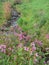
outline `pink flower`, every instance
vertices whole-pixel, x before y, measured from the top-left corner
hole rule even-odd
[[[14,32],[14,35],[19,37],[19,40],[22,40],[23,38],[23,34],[22,33],[18,34],[19,33]]]
[[[24,47],[25,52],[26,51],[29,51],[29,47]]]
[[[41,47],[42,43],[41,40],[40,42],[39,40],[38,43]]]
[[[24,39],[24,36],[22,32],[21,32],[18,37],[19,37],[19,41],[20,40]]]
[[[36,53],[35,56],[38,57],[38,53]]]
[[[44,63],[45,64],[46,64],[45,60]]]
[[[32,42],[31,45],[32,48],[31,49],[32,53],[33,52],[36,50],[35,43],[36,42]]]
[[[2,48],[6,48],[6,45],[2,45],[1,44]]]
[[[22,40],[23,38],[23,34],[21,34],[23,33],[19,34],[19,40]]]
[[[35,42],[36,43],[40,46],[42,46],[42,42],[41,41],[36,39]]]
[[[5,49],[6,47],[6,45],[0,45],[0,49],[3,48]]]
[[[32,48],[33,53],[36,49],[36,47],[34,45]]]
[[[4,53],[6,53],[6,45],[2,45],[4,44],[0,45],[0,51]]]
[[[33,42],[32,41],[31,46],[35,46],[35,42]]]
[[[49,34],[46,34],[46,38],[49,39]]]

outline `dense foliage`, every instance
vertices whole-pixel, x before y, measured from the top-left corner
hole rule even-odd
[[[3,1],[4,0],[0,1],[0,28],[2,27],[4,23],[6,23],[9,18],[11,18],[11,6],[17,10],[17,11],[21,13],[20,18],[16,21],[14,22],[18,23],[14,26],[11,26],[5,29],[10,30],[8,31],[0,31],[0,65],[48,65],[49,63],[49,0],[24,0],[18,1],[20,0],[16,1],[18,0],[5,0]]]

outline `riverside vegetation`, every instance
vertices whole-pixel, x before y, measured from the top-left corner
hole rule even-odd
[[[49,65],[49,0],[35,0],[37,1],[33,0],[0,0],[0,65]]]

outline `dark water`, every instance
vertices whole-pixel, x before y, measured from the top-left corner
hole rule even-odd
[[[20,17],[20,13],[17,11],[15,7],[12,6],[16,5],[14,3],[11,7],[11,17],[7,20],[5,24],[3,24],[3,25],[0,29],[0,33],[2,30],[3,33],[6,32],[5,35],[7,32],[7,30],[8,32],[10,28],[10,26],[15,27],[17,25],[17,21]],[[17,3],[16,2],[16,4],[17,4]],[[8,28],[9,28],[9,29],[8,29]]]
[[[7,20],[7,22],[4,26],[8,27],[13,26],[15,26],[17,22],[16,22],[20,16],[20,13],[18,12],[13,8],[11,8],[11,18]]]

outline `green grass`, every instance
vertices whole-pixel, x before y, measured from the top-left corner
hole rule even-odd
[[[16,5],[16,9],[20,12],[21,12],[21,16],[19,20],[18,19],[18,23],[22,28],[24,32],[25,30],[28,34],[32,35],[37,34],[37,36],[36,37],[44,42],[44,46],[45,46],[49,47],[48,41],[49,43],[49,41],[45,39],[45,34],[49,33],[49,0],[24,0],[26,1],[23,0],[23,3],[20,5]]]
[[[2,25],[5,19],[4,20],[3,12],[4,14],[3,8],[3,4],[4,3],[0,2],[0,27]]]
[[[37,0],[35,1],[35,0],[31,0],[28,2],[25,1],[25,2],[23,1],[23,3],[21,5],[16,5],[16,10],[18,8],[18,11],[20,11],[21,12],[21,18],[19,19],[19,24],[20,24],[20,26],[22,26],[23,30],[28,30],[33,32],[38,29],[40,25],[40,23],[43,23],[43,21],[46,21],[46,24],[45,25],[43,24],[43,26],[41,26],[41,28],[44,26],[45,29],[45,26],[47,26],[49,21],[49,3],[48,4],[49,0],[43,0],[43,1],[42,0],[39,1],[39,0]],[[37,27],[34,27],[34,24],[38,25]],[[47,30],[47,27],[46,28],[45,30],[49,31]],[[36,29],[36,28],[38,28]],[[48,21],[48,22],[47,21]],[[42,25],[42,24],[41,25]]]
[[[4,2],[0,1],[0,26],[1,26],[5,23],[6,19],[4,15],[4,11],[3,6],[4,6]],[[15,0],[5,0],[5,2],[10,2],[12,6],[14,1]]]

